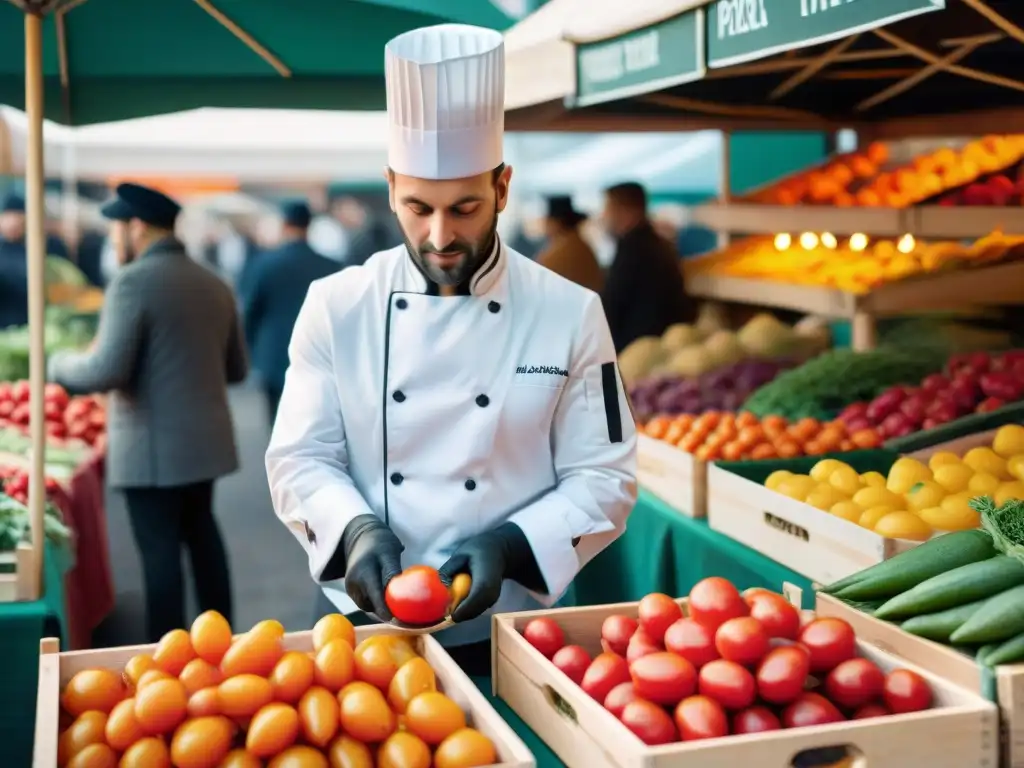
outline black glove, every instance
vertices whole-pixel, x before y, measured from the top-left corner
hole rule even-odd
[[[527,588],[539,592],[546,592],[546,587],[533,551],[523,531],[513,523],[505,523],[495,529],[478,535],[462,543],[439,571],[443,583],[449,586],[458,573],[468,573],[471,578],[470,592],[454,611],[451,618],[456,622],[464,622],[480,616],[494,605],[500,597],[503,580],[507,578],[518,582]]]
[[[385,602],[385,589],[389,581],[401,572],[401,557],[404,547],[388,526],[374,514],[356,516],[346,527],[338,553],[343,555],[343,560],[335,556],[322,575],[323,582],[338,578],[344,573],[346,593],[361,611],[374,614],[383,621],[388,622],[393,618]]]

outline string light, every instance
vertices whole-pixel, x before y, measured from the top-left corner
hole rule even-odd
[[[837,238],[831,233],[827,232],[821,234],[820,241],[825,248],[833,250],[837,248],[838,244]]]
[[[905,254],[910,254],[916,249],[916,242],[913,236],[908,233],[901,237],[896,246],[899,252]]]
[[[862,233],[854,233],[849,240],[849,249],[855,252],[862,252],[867,248],[869,241],[867,236]]]
[[[800,235],[799,242],[801,246],[806,250],[812,250],[817,247],[819,243],[819,239],[817,235],[811,232],[805,232]]]
[[[774,239],[774,247],[779,251],[784,251],[789,249],[792,244],[792,238],[790,234],[786,233],[778,233]]]

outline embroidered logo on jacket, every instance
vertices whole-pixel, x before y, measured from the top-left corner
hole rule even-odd
[[[567,370],[559,368],[555,366],[543,366],[525,365],[516,367],[516,375],[527,375],[531,374],[552,375],[567,377],[569,374]]]

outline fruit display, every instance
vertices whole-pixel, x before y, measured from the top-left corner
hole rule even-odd
[[[851,430],[873,427],[887,440],[906,436],[923,429],[931,429],[969,414],[990,412],[1024,399],[1024,349],[992,354],[981,352],[950,356],[941,373],[929,374],[915,386],[893,386],[870,400],[851,403],[837,417]]]
[[[886,284],[943,271],[980,267],[1018,259],[1024,256],[1024,237],[994,232],[969,244],[952,241],[925,242],[908,234],[900,238],[871,240],[861,232],[841,239],[830,233],[806,232],[795,236],[785,233],[770,236],[745,238],[721,252],[695,260],[686,266],[687,275],[719,275],[834,289],[857,295],[864,295]]]
[[[842,619],[805,617],[781,595],[759,588],[741,594],[728,580],[710,576],[694,586],[685,602],[654,592],[638,602],[635,613],[607,616],[600,629],[600,652],[593,656],[581,645],[567,645],[563,629],[553,617],[532,618],[522,629],[523,638],[593,699],[600,703],[643,743],[653,745],[721,738],[728,736],[815,726],[855,719],[892,716],[931,708],[933,692],[927,680],[907,668],[885,671],[872,660],[860,656],[854,630]]]
[[[910,163],[892,162],[888,146],[878,142],[871,143],[863,150],[837,157],[824,166],[781,181],[752,197],[753,202],[780,205],[800,204],[899,208],[922,202],[949,191],[956,191],[942,198],[944,205],[1003,205],[1019,201],[1022,189],[1012,168],[1024,155],[1024,135],[992,135],[968,142],[960,147],[945,146],[918,156]],[[972,187],[978,188],[968,195]]]
[[[105,434],[106,417],[103,405],[97,398],[90,396],[69,397],[68,393],[59,385],[51,383],[46,385],[44,392],[46,425],[46,432],[52,443],[60,444],[66,441],[78,441],[94,447]],[[27,434],[30,417],[30,388],[27,379],[13,382],[0,382],[0,427],[8,426]]]
[[[322,617],[311,633],[312,651],[286,650],[284,629],[276,620],[262,621],[243,635],[234,636],[228,622],[214,611],[199,615],[189,630],[171,630],[150,653],[136,654],[120,669],[88,668],[75,673],[62,689],[58,763],[61,768],[203,768],[265,766],[272,768],[325,768],[329,766],[395,768],[470,768],[495,764],[498,759],[493,741],[468,723],[465,711],[438,687],[435,672],[407,638],[391,634],[376,634],[357,643],[353,625],[339,613]]]
[[[786,360],[791,358],[802,359],[817,353],[828,346],[828,336],[815,329],[808,330],[787,326],[768,313],[758,314],[736,332],[726,329],[713,313],[707,311],[695,325],[680,323],[669,327],[661,337],[649,336],[635,340],[619,354],[618,363],[624,380],[629,387],[651,377],[695,378],[744,361]]]
[[[990,666],[1024,661],[1024,532],[1024,500],[1012,499],[998,505],[989,497],[975,497],[970,506],[980,517],[983,528],[945,534],[829,586],[824,591],[880,619],[897,623],[904,631],[972,654],[980,663]]]
[[[760,420],[748,412],[736,414],[711,411],[698,415],[656,416],[640,427],[641,433],[673,445],[703,461],[758,460],[816,455],[832,452],[878,448],[882,442],[880,436],[871,429],[850,433],[841,422],[824,423],[808,418],[792,422],[778,416],[768,416]]]
[[[890,387],[918,381],[942,368],[945,356],[929,348],[880,346],[870,351],[831,350],[794,369],[783,372],[774,380],[756,391],[741,407],[761,418],[775,414],[794,421],[806,418],[831,421],[848,404],[872,399]]]

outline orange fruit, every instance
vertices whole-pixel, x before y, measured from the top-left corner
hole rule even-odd
[[[355,629],[351,622],[342,614],[332,613],[321,617],[314,626],[312,632],[313,651],[319,652],[329,641],[336,639],[344,639],[351,647],[355,648]]]
[[[271,628],[245,634],[234,642],[226,652],[220,664],[220,670],[226,679],[240,674],[269,675],[283,654],[280,636]]]
[[[122,756],[118,768],[171,768],[171,760],[168,748],[164,741],[158,737],[147,737],[137,741],[128,748]]]
[[[292,704],[296,703],[314,682],[315,670],[314,661],[307,654],[296,651],[288,651],[281,658],[275,666],[269,678],[274,692],[274,696],[276,700]]]
[[[229,623],[225,617],[218,612],[210,610],[199,615],[194,621],[190,630],[190,641],[198,657],[214,665],[218,665],[232,643],[232,631]]]
[[[381,742],[396,730],[396,717],[381,692],[376,689],[359,688],[349,692],[340,700],[340,720],[342,728],[349,736],[364,742]]]
[[[262,762],[259,758],[242,748],[231,750],[220,764],[219,768],[262,768]]]
[[[266,633],[279,639],[283,638],[285,634],[285,629],[281,622],[277,620],[269,619],[260,621],[250,629],[249,633],[253,634]]]
[[[189,633],[182,629],[176,629],[168,632],[160,639],[154,652],[153,657],[157,667],[175,677],[179,675],[189,661],[197,656],[192,646]]]
[[[187,714],[188,696],[183,684],[175,679],[158,679],[142,687],[136,692],[134,710],[135,718],[138,723],[149,735],[160,735],[169,733],[183,721]]]
[[[397,732],[389,736],[378,749],[377,758],[377,768],[430,768],[432,755],[429,747],[424,741],[412,733],[402,732]]]
[[[138,722],[134,714],[135,698],[128,698],[118,703],[111,712],[107,720],[104,733],[106,743],[117,751],[122,752],[137,741],[145,737],[147,733]]]
[[[451,734],[466,727],[465,714],[455,702],[440,692],[430,691],[418,695],[410,701],[405,712],[407,729],[431,745],[438,745]]]
[[[301,698],[298,705],[301,729],[306,740],[317,747],[325,748],[337,732],[339,727],[339,702],[332,693],[321,687],[313,686]]]
[[[190,696],[187,705],[187,712],[189,717],[197,717],[210,716],[222,714],[220,706],[220,702],[218,688],[214,686],[197,691]]]
[[[436,690],[436,680],[434,672],[425,659],[418,657],[408,661],[400,667],[389,684],[387,697],[390,705],[396,713],[404,714],[410,700],[420,693]]]
[[[245,745],[247,751],[259,757],[270,757],[286,749],[296,741],[300,728],[300,720],[297,711],[287,704],[275,702],[264,706],[254,715],[247,731]]]
[[[495,747],[488,737],[473,728],[463,728],[450,735],[438,746],[434,756],[434,768],[476,768],[497,763],[497,757]]]
[[[188,662],[178,677],[190,695],[202,689],[218,685],[223,681],[223,677],[218,668],[209,662],[201,658],[196,658]]]
[[[293,746],[273,758],[268,765],[268,768],[330,768],[326,757],[317,749],[307,746]]]
[[[66,768],[118,768],[118,757],[112,748],[102,743],[93,743],[85,747],[67,762]]]
[[[90,744],[103,743],[105,739],[105,728],[108,718],[105,713],[96,711],[82,713],[66,730],[61,733],[58,742],[58,764],[62,766],[67,764],[70,759]]]
[[[369,683],[383,691],[387,690],[392,679],[400,667],[409,660],[416,657],[416,653],[406,640],[392,636],[378,635],[366,639],[357,646],[354,652],[354,661],[356,678]]]
[[[267,679],[251,674],[243,674],[227,679],[218,686],[218,693],[222,714],[232,717],[249,717],[253,715],[261,708],[273,700],[273,690],[270,683]]]
[[[88,711],[110,712],[116,704],[125,697],[125,689],[120,675],[105,669],[88,669],[77,673],[68,681],[61,698],[61,704],[69,714],[76,717]]]
[[[369,748],[363,743],[343,734],[332,742],[328,751],[328,757],[331,768],[374,768],[374,758]]]
[[[147,670],[140,676],[136,686],[136,693],[144,687],[158,680],[176,679],[159,668],[154,668]]]
[[[337,692],[348,683],[352,681],[354,673],[354,652],[347,640],[339,638],[330,641],[317,653],[315,661],[315,678],[316,684],[333,692]]]
[[[230,751],[236,727],[229,719],[221,716],[190,719],[177,728],[171,742],[171,758],[175,768],[217,768]]]
[[[150,654],[138,654],[129,659],[125,666],[122,675],[125,684],[134,689],[138,686],[139,681],[141,677],[145,672],[156,668],[156,664],[153,658]]]
[[[339,705],[341,704],[343,700],[350,692],[359,690],[378,691],[376,687],[364,681],[353,681],[345,686],[338,692],[337,697]]]

